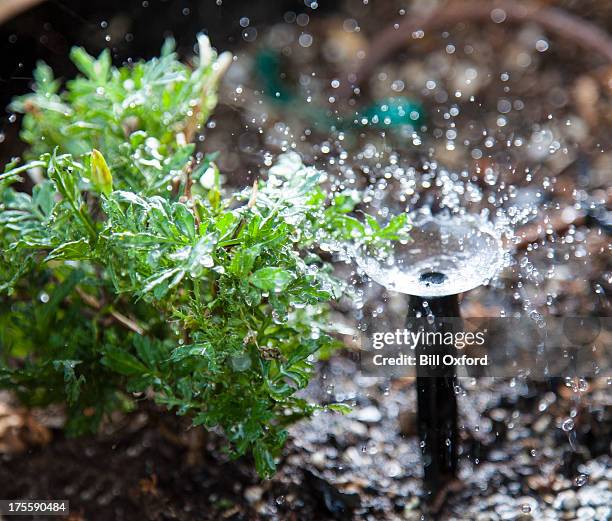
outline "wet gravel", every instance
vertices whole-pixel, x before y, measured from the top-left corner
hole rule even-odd
[[[325,402],[341,401],[355,406],[349,415],[326,412],[291,427],[291,441],[286,449],[277,475],[271,480],[259,481],[248,458],[232,461],[222,453],[222,439],[195,429],[188,430],[184,421],[142,405],[141,411],[108,423],[97,438],[67,440],[54,428],[52,442],[23,454],[3,454],[0,466],[0,489],[6,498],[69,498],[73,520],[179,519],[183,521],[200,520],[422,520],[538,520],[611,519],[612,496],[612,461],[609,444],[612,437],[612,395],[609,381],[602,378],[573,387],[562,381],[535,385],[516,380],[462,379],[459,392],[460,424],[460,488],[448,492],[443,508],[435,515],[425,510],[420,483],[420,445],[415,433],[415,397],[413,380],[386,381],[360,375],[351,357],[340,354],[322,365],[319,379],[310,386],[306,396]],[[570,430],[565,421],[575,411]]]

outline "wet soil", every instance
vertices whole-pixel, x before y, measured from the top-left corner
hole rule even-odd
[[[461,435],[460,487],[447,493],[445,505],[437,515],[426,514],[420,485],[420,448],[416,437],[414,384],[410,379],[384,383],[371,377],[359,376],[353,361],[340,355],[321,366],[321,378],[310,387],[308,395],[323,402],[339,400],[356,404],[353,412],[346,416],[326,412],[291,428],[291,441],[284,453],[278,473],[272,480],[259,481],[248,458],[231,461],[223,452],[223,440],[214,434],[187,428],[185,420],[164,414],[144,404],[137,411],[107,423],[97,438],[66,439],[60,430],[51,429],[52,439],[48,444],[19,454],[3,455],[0,466],[0,489],[4,498],[69,498],[72,518],[95,521],[144,519],[155,520],[359,520],[454,519],[494,520],[499,519],[610,519],[612,500],[612,470],[609,445],[612,438],[612,399],[608,383],[602,378],[573,389],[562,382],[550,382],[536,386],[492,379],[462,380],[459,395]],[[577,413],[569,432],[562,425],[578,402]]]

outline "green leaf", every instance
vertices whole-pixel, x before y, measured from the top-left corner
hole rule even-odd
[[[32,191],[32,202],[46,219],[49,217],[55,205],[54,197],[55,193],[53,183],[44,180],[42,183],[35,185]]]
[[[378,234],[379,237],[388,240],[397,240],[403,238],[407,238],[407,234],[409,229],[408,218],[407,214],[400,214],[393,217],[389,222]]]
[[[86,52],[83,48],[76,47],[71,50],[70,57],[73,62],[82,73],[83,73],[91,80],[102,83],[107,81],[111,65],[110,52],[108,49],[104,49],[97,60]]]
[[[273,475],[276,469],[276,466],[273,455],[264,443],[256,443],[253,449],[253,453],[257,472],[262,476],[267,477]]]
[[[49,253],[45,259],[45,262],[62,259],[67,260],[86,260],[90,258],[90,247],[87,239],[79,239],[79,240],[67,242],[56,248]]]
[[[35,69],[33,75],[36,83],[37,91],[45,95],[55,94],[60,85],[60,82],[54,80],[53,70],[43,61],[38,61]]]
[[[22,165],[18,167],[14,167],[7,170],[2,174],[0,174],[0,181],[11,178],[16,178],[19,174],[28,170],[35,167],[46,167],[47,163],[43,160],[35,161]]]
[[[211,344],[202,344],[198,345],[187,345],[178,347],[173,350],[170,360],[174,362],[179,362],[189,357],[203,358],[201,357],[209,358],[209,352],[207,352],[211,350]]]
[[[57,360],[53,362],[53,366],[57,371],[63,371],[67,401],[70,405],[76,403],[79,397],[82,387],[85,382],[85,377],[82,375],[77,378],[74,369],[82,361],[74,360]]]
[[[229,269],[232,274],[238,277],[243,277],[248,275],[252,269],[255,262],[260,253],[261,249],[259,245],[256,245],[249,248],[241,249],[236,250],[230,263]]]
[[[71,50],[70,54],[70,58],[80,71],[84,74],[90,79],[96,79],[95,64],[95,59],[90,55],[81,47],[76,47]]]
[[[340,194],[334,197],[333,202],[333,209],[338,212],[345,213],[353,211],[356,205],[359,201],[358,197],[351,193],[349,194]]]
[[[195,222],[193,214],[185,205],[181,204],[176,204],[174,207],[174,215],[175,223],[177,227],[181,232],[184,235],[191,241],[195,240]]]
[[[352,408],[348,405],[340,403],[331,403],[333,404],[328,404],[324,407],[333,411],[338,412],[342,414],[347,414],[351,412]]]
[[[149,372],[148,368],[141,362],[122,348],[114,346],[106,346],[104,349],[104,354],[102,358],[102,363],[109,368],[125,376],[136,376],[145,374]]]
[[[282,291],[292,281],[294,277],[292,273],[284,269],[277,267],[266,267],[258,270],[249,277],[250,282],[257,287],[265,291]]]
[[[172,287],[179,283],[186,273],[179,268],[171,268],[173,269],[168,269],[151,277],[145,281],[145,285],[141,293],[148,293],[155,289],[158,289],[157,293],[158,298],[162,296]],[[174,277],[173,281],[169,282],[167,281],[172,277]],[[162,285],[161,291],[158,290]]]
[[[317,342],[311,341],[306,340],[301,343],[290,356],[285,364],[288,368],[297,363],[307,359],[311,355],[317,352],[320,346]]]

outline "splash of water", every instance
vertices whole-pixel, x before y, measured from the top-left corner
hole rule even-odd
[[[390,251],[381,251],[374,255],[362,250],[355,251],[355,259],[359,267],[371,278],[388,289],[411,295],[426,297],[437,297],[465,292],[488,282],[504,265],[504,257],[503,243],[500,233],[484,217],[471,215],[455,216],[445,213],[435,216],[425,213],[412,217],[413,227],[410,241],[406,244],[396,243]]]

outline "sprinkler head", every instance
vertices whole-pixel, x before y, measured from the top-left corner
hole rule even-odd
[[[487,283],[503,265],[503,246],[501,238],[492,225],[479,217],[468,215],[455,216],[426,213],[412,218],[411,240],[405,244],[395,242],[391,249],[377,252],[359,251],[355,256],[358,266],[373,280],[388,289],[409,295],[407,325],[422,316],[426,308],[436,318],[460,317],[458,294]],[[422,450],[423,470],[423,486],[427,503],[434,505],[447,486],[455,480],[458,463],[457,445],[459,444],[455,371],[454,367],[443,368],[435,374],[429,373],[427,367],[418,366],[417,371],[417,421]],[[419,342],[415,351],[418,359],[433,354],[439,356],[449,355],[456,356],[456,346],[433,343],[425,345]],[[424,325],[429,331],[445,333],[450,326],[435,320]]]
[[[393,244],[392,249],[379,252],[357,251],[355,257],[358,266],[372,279],[388,289],[413,296],[431,299],[455,295],[471,290],[488,282],[504,264],[504,252],[501,237],[491,224],[477,216],[469,215],[452,216],[445,214],[434,215],[426,214],[413,216],[410,234],[410,241],[404,244],[398,242]]]

